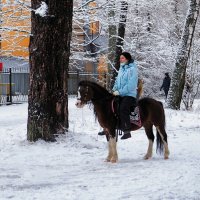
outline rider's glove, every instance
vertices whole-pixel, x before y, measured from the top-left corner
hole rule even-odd
[[[118,96],[119,94],[119,92],[118,91],[114,91],[113,94],[114,96]]]

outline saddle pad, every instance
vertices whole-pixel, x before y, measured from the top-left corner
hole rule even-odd
[[[137,107],[139,106],[135,107],[134,111],[130,113],[130,122],[140,127],[141,127],[141,120],[140,116],[139,107]]]

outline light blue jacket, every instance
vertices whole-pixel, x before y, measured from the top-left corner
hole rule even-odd
[[[118,74],[116,78],[114,86],[112,90],[114,91],[118,91],[120,96],[127,96],[136,97],[137,93],[138,76],[138,72],[136,64],[135,65],[134,61],[133,61],[128,64],[126,64],[120,67]]]

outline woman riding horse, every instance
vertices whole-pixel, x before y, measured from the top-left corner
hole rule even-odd
[[[120,105],[120,109],[119,113],[120,117],[120,126],[124,134],[121,138],[122,139],[126,139],[131,137],[130,131],[131,131],[130,117],[129,116],[132,108],[133,109],[133,111],[136,106],[137,86],[138,80],[138,76],[137,67],[129,52],[123,52],[120,56],[120,67],[114,86],[112,90],[114,91],[113,94],[115,95],[119,95],[122,97]]]
[[[102,128],[108,133],[107,136],[109,147],[109,152],[106,161],[113,162],[117,162],[118,156],[116,146],[116,135],[117,119],[115,114],[113,111],[113,99],[115,98],[113,94],[109,93],[106,89],[99,85],[93,82],[89,81],[80,81],[78,88],[78,96],[76,106],[80,108],[90,102],[94,105],[94,112]],[[167,135],[165,129],[165,116],[164,109],[162,103],[154,99],[146,97],[138,100],[138,106],[140,113],[141,126],[131,123],[131,130],[137,130],[143,126],[145,130],[147,136],[149,140],[149,143],[146,155],[145,154],[144,159],[148,159],[152,157],[153,145],[154,139],[153,128],[153,124],[156,128],[157,134],[157,150],[162,153],[164,147],[164,158],[168,160],[169,152],[167,140]]]
[[[120,118],[120,125],[121,129],[124,133],[125,134],[121,137],[122,141],[123,139],[127,139],[131,137],[131,127],[129,115],[132,109],[133,109],[133,111],[136,106],[137,87],[138,81],[138,76],[137,67],[133,60],[131,55],[127,52],[123,52],[120,56],[120,68],[117,76],[115,82],[113,89],[113,95],[118,96],[118,95],[122,97],[121,100],[120,108],[119,112]],[[100,135],[105,135],[105,130],[101,131],[103,132],[97,133]]]

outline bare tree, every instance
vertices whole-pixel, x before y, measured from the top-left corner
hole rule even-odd
[[[111,74],[115,73],[114,62],[115,56],[116,40],[117,28],[115,22],[115,12],[116,12],[115,8],[115,4],[116,4],[114,0],[110,0],[109,2],[108,0],[108,35],[109,39],[108,46],[108,72]],[[108,89],[111,89],[114,80],[112,79],[108,79],[108,84],[107,82]]]
[[[112,23],[112,18],[116,17],[115,14],[116,10],[113,9],[115,4],[114,2],[110,1],[109,6],[108,6],[110,10],[109,11],[109,22],[110,20],[109,27],[109,50],[108,54],[109,66],[109,71],[111,75],[111,79],[109,80],[108,81],[108,89],[110,89],[111,90],[114,83],[115,78],[117,74],[117,70],[119,70],[120,63],[119,62],[119,57],[122,52],[122,49],[124,41],[125,33],[126,21],[128,9],[128,5],[127,1],[122,1],[120,2],[121,4],[119,21],[118,26],[118,30],[117,32],[117,27],[116,25]]]
[[[185,83],[185,79],[186,69],[191,48],[196,24],[199,13],[200,4],[200,0],[191,0],[190,2],[190,6],[189,11],[186,18],[184,30],[182,34],[181,43],[177,56],[176,60],[175,67],[172,78],[171,86],[169,91],[168,100],[168,106],[173,109],[180,109],[180,107],[182,96],[183,91]]]
[[[160,87],[162,74],[166,72],[172,73],[179,41],[182,33],[181,27],[183,26],[182,22],[184,21],[189,4],[189,0],[164,0],[166,1],[154,0],[147,1],[143,0],[96,0],[96,6],[90,6],[95,0],[77,0],[74,1],[73,24],[73,33],[71,47],[70,69],[89,70],[83,63],[94,62],[99,62],[98,58],[104,54],[106,62],[105,67],[108,66],[108,72],[106,69],[106,77],[109,81],[114,72],[114,61],[116,45],[116,41],[118,37],[117,28],[120,22],[121,2],[126,1],[128,4],[128,10],[126,24],[126,32],[123,41],[123,49],[130,52],[137,62],[140,76],[144,78],[144,94],[156,96],[159,96],[158,88]],[[27,45],[20,46],[21,42],[17,37],[19,31],[28,43],[28,36],[30,33],[30,0],[15,0],[15,7],[11,1],[2,1],[2,18],[3,22],[0,28],[2,43],[2,47],[1,52],[3,56],[8,56],[12,55],[17,56],[14,52],[14,47],[18,49],[23,47],[23,52],[27,52]],[[98,33],[92,37],[90,35],[91,24],[99,23]],[[96,44],[95,53],[86,50],[89,44]],[[11,39],[9,32],[14,30],[16,34],[16,40]],[[200,46],[199,35],[195,35],[195,45]],[[27,26],[17,26],[19,20],[21,22],[27,20]],[[197,24],[195,32],[199,32],[200,28]],[[110,82],[107,83],[109,89],[111,86]],[[84,29],[86,25],[89,29]],[[93,67],[97,67],[97,63]],[[6,48],[4,48],[6,43]]]
[[[65,0],[61,1],[57,0],[49,0],[47,4],[37,0],[32,0],[31,3],[32,10],[31,16],[32,24],[30,42],[30,88],[28,102],[29,103],[28,110],[28,114],[27,137],[29,141],[35,141],[40,138],[49,141],[55,141],[54,135],[62,133],[68,128],[68,106],[67,83],[68,66],[70,50],[70,44],[72,28],[72,22],[73,0]]]
[[[120,64],[119,59],[120,55],[122,52],[123,45],[124,41],[125,33],[126,22],[128,9],[128,3],[125,1],[121,1],[121,10],[119,23],[118,28],[118,35],[116,43],[116,50],[115,61],[115,65],[114,65],[117,70],[119,70]]]
[[[183,93],[182,97],[182,101],[185,106],[186,111],[187,110],[192,109],[192,108],[194,101],[194,100],[197,96],[199,92],[200,82],[200,73],[199,62],[200,52],[200,48],[198,44],[197,38],[197,36],[193,42],[193,43],[190,55],[190,60],[189,58],[188,65],[186,75],[185,84]]]

